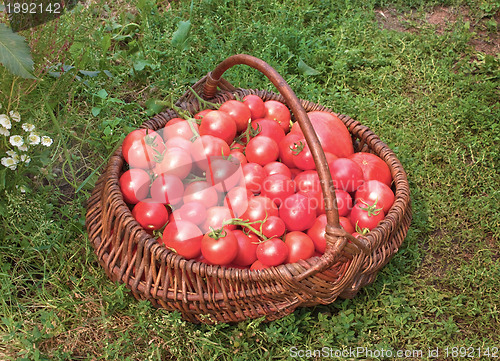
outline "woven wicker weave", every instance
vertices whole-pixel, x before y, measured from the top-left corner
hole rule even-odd
[[[124,170],[124,161],[120,148],[112,155],[104,172],[98,180],[87,205],[86,225],[91,243],[103,268],[113,281],[125,283],[136,298],[150,300],[155,306],[169,310],[178,310],[186,320],[194,322],[235,322],[264,316],[267,321],[280,318],[294,311],[298,307],[332,303],[337,297],[353,298],[360,288],[373,282],[377,273],[398,250],[405,237],[411,221],[409,187],[405,171],[393,152],[369,129],[345,115],[339,115],[351,133],[355,151],[370,152],[379,156],[387,163],[392,173],[395,202],[383,221],[369,233],[358,240],[348,234],[340,227],[332,183],[325,157],[315,133],[305,112],[319,110],[333,113],[330,109],[308,101],[297,99],[285,81],[268,65],[259,59],[241,54],[227,59],[192,87],[203,98],[218,103],[255,93],[264,100],[276,100],[286,104],[291,110],[295,120],[299,122],[314,157],[323,188],[328,224],[326,228],[327,248],[323,256],[257,271],[220,267],[185,259],[161,245],[136,222],[124,201],[118,183],[119,177]],[[280,94],[265,91],[236,88],[221,77],[224,72],[236,64],[246,64],[264,73],[276,87]],[[165,126],[169,120],[179,116],[174,110],[167,110],[146,121],[141,127],[157,130]],[[197,99],[191,92],[187,92],[176,104],[193,115],[200,110]]]

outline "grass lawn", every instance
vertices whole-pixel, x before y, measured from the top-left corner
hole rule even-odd
[[[50,146],[36,145],[29,148],[30,163],[19,163],[15,171],[0,165],[0,360],[246,360],[317,359],[343,351],[346,359],[386,359],[389,351],[408,360],[500,357],[500,115],[499,0],[472,0],[232,1],[200,0],[171,2],[148,0],[116,1],[83,1],[59,19],[20,33],[30,45],[37,81],[14,77],[0,65],[0,114],[18,111],[22,122],[12,124],[11,134],[22,133],[21,124],[32,123],[40,134],[55,140]],[[414,218],[403,246],[370,286],[363,288],[353,300],[338,300],[329,305],[300,309],[280,320],[268,323],[256,319],[238,324],[196,325],[183,321],[178,314],[155,309],[147,302],[137,302],[124,287],[112,283],[98,264],[84,227],[85,203],[110,154],[127,133],[160,110],[156,102],[176,100],[193,84],[229,55],[244,52],[263,59],[281,73],[299,97],[325,105],[367,125],[394,150],[409,175]],[[235,67],[224,76],[237,87],[273,90],[267,79],[248,67]],[[8,137],[0,135],[0,158],[13,149]],[[191,25],[186,42],[179,35],[189,20]]]

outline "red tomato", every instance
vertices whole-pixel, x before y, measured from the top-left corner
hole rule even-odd
[[[191,155],[197,166],[204,171],[208,170],[209,162],[213,157],[229,156],[230,150],[228,144],[223,140],[214,136],[210,135],[202,135],[193,142]]]
[[[168,139],[165,143],[165,148],[167,149],[176,148],[180,148],[187,152],[190,156],[191,152],[192,142],[184,138],[178,136]]]
[[[285,233],[286,229],[286,228],[285,224],[283,220],[277,216],[270,216],[262,223],[261,230],[262,230],[262,234],[268,238],[273,238],[280,237]]]
[[[238,242],[238,252],[236,256],[232,262],[239,266],[249,266],[253,264],[257,260],[256,251],[257,247],[260,242],[259,238],[253,233],[247,234],[240,230],[234,230],[233,233],[236,238]]]
[[[339,158],[335,155],[329,152],[325,152],[325,154],[326,160],[328,164],[334,160]]]
[[[286,198],[291,195],[295,194],[295,182],[288,177],[284,175],[280,174],[275,174],[266,177],[263,181],[262,186],[261,195],[269,198],[273,200],[275,204],[279,207]]]
[[[210,185],[215,186],[215,189],[220,192],[226,192],[239,185],[243,178],[243,174],[238,161],[233,158],[226,159],[221,157],[214,157],[211,161],[206,173],[206,180]]]
[[[181,137],[185,139],[190,140],[194,137],[199,134],[199,127],[197,123],[193,121],[189,121],[181,118],[174,118],[167,122],[167,123],[163,129],[163,139],[166,140],[176,137]]]
[[[364,177],[364,181],[373,180],[377,180],[385,184],[390,187],[392,183],[392,179],[391,172],[388,165],[379,157],[370,153],[361,152],[350,155],[348,158],[354,161],[361,167]]]
[[[376,204],[371,204],[360,199],[354,206],[349,216],[350,223],[355,227],[356,231],[358,228],[363,230],[365,229],[371,230],[377,226],[379,222],[384,219],[385,215],[382,208],[378,208]]]
[[[149,188],[150,178],[149,174],[143,169],[129,169],[120,176],[119,183],[122,194],[125,202],[131,204],[135,204],[144,199],[148,196],[149,192]]]
[[[231,152],[236,151],[241,152],[243,153],[245,149],[245,145],[242,144],[237,142],[233,142],[230,147],[230,150]]]
[[[250,222],[259,221],[263,221],[266,217],[273,216],[278,216],[278,209],[276,205],[270,198],[262,196],[254,196],[248,199],[248,206],[245,212],[239,217],[244,220],[249,220]]]
[[[248,162],[256,163],[263,166],[269,163],[277,160],[279,155],[279,148],[277,143],[271,138],[264,136],[259,135],[251,139],[247,144],[245,153],[247,158]]]
[[[296,168],[293,160],[294,156],[293,151],[294,153],[294,144],[300,141],[303,137],[297,134],[293,133],[289,133],[280,141],[279,145],[279,157],[282,163],[286,164],[290,168]]]
[[[265,118],[274,120],[278,122],[285,133],[288,133],[290,129],[291,114],[287,106],[280,102],[272,100],[267,100],[264,104],[266,111],[264,117]]]
[[[241,132],[247,129],[249,123],[251,119],[251,111],[245,103],[235,100],[228,100],[219,107],[219,111],[226,112],[232,118],[236,125],[237,132]]]
[[[205,115],[201,120],[199,129],[200,135],[211,135],[221,139],[225,141],[228,145],[232,143],[237,131],[237,127],[235,122],[228,113],[218,110],[213,110]]]
[[[347,232],[352,234],[355,230],[354,227],[349,219],[349,218],[340,216],[342,217],[339,217],[339,222],[342,228]]]
[[[314,244],[315,250],[321,254],[323,254],[326,248],[325,229],[327,223],[327,219],[325,214],[323,214],[318,216],[313,224],[307,231],[307,235],[310,237]]]
[[[268,177],[269,176],[275,174],[281,174],[286,176],[291,179],[292,175],[292,174],[288,166],[287,167],[284,163],[277,161],[273,162],[271,162],[267,164],[263,167]]]
[[[165,150],[160,160],[156,165],[154,169],[155,174],[167,174],[174,175],[180,178],[180,179],[184,179],[190,172],[192,168],[192,160],[190,154],[182,148],[172,148]]]
[[[289,250],[285,243],[281,239],[277,238],[273,238],[259,244],[256,251],[257,259],[264,265],[269,267],[273,266],[277,266],[285,262],[288,256]]]
[[[154,202],[150,199],[146,199],[138,203],[134,206],[132,210],[132,214],[139,224],[147,231],[152,231],[160,229],[166,224],[169,218],[169,213],[167,209],[163,204]]]
[[[230,154],[229,159],[233,158],[238,161],[240,165],[243,165],[248,163],[246,157],[241,151],[237,150],[232,150]]]
[[[307,259],[313,256],[315,249],[315,245],[312,239],[306,233],[295,231],[293,231],[286,234],[284,238],[284,241],[287,246],[289,251],[286,263],[294,263],[298,261],[303,259]]]
[[[294,179],[295,182],[299,191],[308,192],[322,192],[319,176],[316,170],[308,170],[306,171],[301,171]]]
[[[249,163],[242,165],[242,169],[244,177],[245,187],[249,190],[255,194],[261,193],[262,187],[262,183],[266,176],[266,173],[262,166],[256,163],[249,162]]]
[[[203,236],[201,243],[201,252],[204,258],[209,262],[216,265],[226,265],[232,262],[238,254],[238,241],[237,239],[231,230],[224,229],[220,232],[209,232]]]
[[[239,186],[241,187],[236,187],[230,190],[226,195],[224,201],[224,206],[229,208],[232,218],[238,218],[247,210],[248,206],[248,199],[253,196],[252,192],[245,187]]]
[[[259,97],[256,95],[251,94],[246,96],[243,99],[244,104],[250,109],[251,113],[251,119],[253,120],[261,118],[263,118],[265,114],[266,110],[264,105],[264,101]]]
[[[348,192],[338,189],[335,190],[335,191],[337,203],[337,207],[339,216],[347,216],[350,212],[353,206],[353,201],[351,196]]]
[[[351,160],[347,158],[338,158],[330,163],[329,167],[333,182],[335,188],[344,190],[348,192],[354,192],[359,187],[363,184],[364,180],[363,173],[361,169],[358,164]]]
[[[184,191],[183,200],[184,203],[193,202],[198,202],[202,203],[205,207],[207,209],[214,206],[218,204],[218,195],[216,190],[213,186],[212,188],[209,183],[205,181],[196,181],[187,185]]]
[[[165,149],[165,146],[162,138],[157,132],[147,129],[136,129],[127,135],[124,140],[122,146],[122,153],[125,160],[131,168],[152,169],[155,165],[156,162]]]
[[[260,118],[262,119],[257,119],[251,122],[251,125],[254,130],[259,130],[258,136],[265,136],[275,140],[277,144],[285,137],[285,133],[281,127],[276,121],[270,119]]]
[[[293,162],[295,167],[304,170],[311,170],[316,168],[314,160],[310,149],[305,139],[301,139],[297,142],[292,145]]]
[[[267,268],[269,268],[269,266],[263,265],[261,261],[257,260],[250,266],[250,270],[259,270]]]
[[[369,180],[364,183],[361,187],[359,187],[355,194],[355,201],[363,200],[368,203],[372,204],[376,202],[377,207],[381,208],[386,215],[394,202],[395,198],[393,191],[385,184],[379,181],[375,180]]]
[[[222,206],[214,206],[206,209],[206,218],[201,226],[201,230],[206,233],[213,229],[219,229],[224,226],[224,222],[229,221],[232,217],[229,208]],[[232,225],[230,225],[225,228],[236,228]]]
[[[180,219],[184,220],[189,221],[199,226],[204,223],[207,217],[207,211],[205,207],[202,203],[198,202],[189,202],[184,204],[178,209],[174,212],[178,211]]]
[[[297,193],[285,198],[279,209],[279,215],[285,223],[287,230],[292,231],[304,231],[311,227],[316,217],[316,209],[310,206],[310,202],[308,197],[299,193]]]
[[[161,203],[165,205],[169,204],[176,205],[182,201],[184,190],[184,186],[180,178],[174,175],[165,174],[161,174],[152,182],[150,191],[152,200],[155,202]]]
[[[177,220],[168,224],[167,225],[164,230],[162,240],[166,247],[172,249],[177,253],[187,259],[192,259],[198,257],[201,253],[201,243],[203,236],[203,234],[196,224],[189,221]]]
[[[336,116],[334,114],[322,111],[313,111],[308,113],[308,116],[319,139],[321,145],[324,151],[332,154],[338,157],[347,157],[353,153],[353,146],[351,136],[345,124]],[[298,123],[294,123],[291,132],[302,135],[302,131]]]
[[[212,111],[212,109],[205,109],[201,111],[194,115],[194,119],[200,120],[208,113]]]

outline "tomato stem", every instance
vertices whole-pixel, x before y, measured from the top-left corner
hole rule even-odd
[[[193,94],[198,101],[200,106],[200,109],[204,109],[209,108],[219,109],[220,105],[220,104],[213,103],[206,100],[200,97],[194,89],[189,86],[188,87],[188,88]]]
[[[359,201],[367,206],[365,208],[361,207],[358,208],[364,211],[366,211],[369,217],[373,216],[377,216],[383,209],[384,208],[376,208],[376,203],[377,205],[378,200],[375,201],[373,205],[371,205],[365,201],[361,199]]]
[[[228,220],[223,223],[223,225],[238,225],[246,228],[257,235],[261,240],[262,238],[262,242],[266,241],[268,239],[262,232],[262,224],[266,221],[264,220],[260,221],[256,221],[250,222],[249,220],[245,220],[238,218],[233,218],[229,220]],[[254,227],[251,225],[256,223],[260,223],[260,230],[258,230]]]

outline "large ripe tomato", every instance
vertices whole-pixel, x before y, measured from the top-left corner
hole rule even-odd
[[[232,189],[227,193],[224,199],[224,206],[229,208],[232,218],[238,218],[247,210],[248,206],[248,199],[253,196],[252,192],[243,186],[239,186]]]
[[[239,162],[234,158],[213,157],[206,172],[206,180],[210,185],[214,186],[217,191],[222,192],[226,192],[238,185],[243,181],[243,173]]]
[[[384,211],[375,204],[377,203],[371,203],[361,200],[356,202],[349,216],[349,220],[356,230],[359,228],[363,230],[365,229],[371,230],[377,226],[379,222],[383,220],[385,216]]]
[[[315,245],[312,239],[306,234],[302,232],[297,231],[293,231],[286,234],[284,238],[284,241],[287,246],[289,251],[286,263],[294,263],[298,261],[303,259],[307,259],[313,256],[315,249]]]
[[[165,205],[170,204],[175,205],[179,204],[182,200],[183,195],[184,191],[184,186],[180,178],[174,175],[165,174],[161,174],[152,182],[150,191],[152,200],[155,202],[161,203]]]
[[[305,139],[300,139],[299,141],[293,144],[292,149],[293,158],[293,162],[296,168],[303,170],[311,170],[316,168],[316,167],[312,153]]]
[[[313,111],[308,113],[308,116],[319,139],[321,145],[325,152],[329,152],[338,157],[347,157],[354,153],[351,136],[345,124],[336,116],[334,114],[322,111]],[[298,123],[294,123],[290,132],[302,135],[302,131]]]
[[[359,187],[363,184],[364,180],[363,172],[357,163],[347,158],[338,158],[330,163],[329,167],[334,187],[348,192],[354,192]]]
[[[201,252],[204,258],[209,262],[215,265],[226,265],[232,262],[238,254],[238,241],[232,231],[227,229],[223,229],[216,232],[214,231],[209,232],[204,235],[201,242]]]
[[[221,139],[225,141],[229,146],[233,141],[237,131],[237,127],[235,122],[229,114],[225,112],[218,110],[213,110],[205,115],[201,120],[199,129],[200,135],[211,135]]]
[[[181,137],[188,140],[192,139],[199,134],[199,126],[195,121],[182,119],[183,118],[174,118],[167,122],[167,123],[163,129],[163,139],[166,141],[172,138],[177,137]]]
[[[283,264],[286,260],[288,256],[289,250],[285,243],[281,239],[277,238],[273,238],[263,242],[259,244],[256,251],[257,259],[264,265],[269,267],[276,266]]]
[[[325,229],[327,223],[327,219],[325,214],[323,214],[318,216],[312,226],[307,230],[307,234],[312,240],[315,246],[315,250],[321,254],[323,254],[326,248]]]
[[[247,145],[245,153],[248,161],[249,162],[260,164],[262,166],[277,160],[279,156],[279,149],[278,145],[274,139],[264,136],[258,135],[250,140]]]
[[[232,118],[236,125],[237,132],[241,132],[247,129],[249,123],[251,119],[251,111],[245,103],[235,100],[228,100],[219,107],[219,111],[226,112]]]
[[[218,204],[218,194],[215,188],[211,186],[208,182],[204,181],[196,181],[187,185],[184,191],[183,200],[184,203],[193,202],[198,202],[202,203],[205,207],[207,209],[214,206]]]
[[[229,158],[232,158],[238,161],[240,165],[243,165],[248,163],[248,162],[245,155],[241,151],[237,150],[231,150],[231,152]]]
[[[214,109],[205,109],[195,114],[193,118],[199,120],[200,120],[207,114],[213,110]]]
[[[146,199],[138,203],[133,207],[132,211],[132,215],[136,220],[145,230],[150,232],[161,229],[167,222],[169,218],[169,212],[165,206],[161,203],[153,202],[152,199]]]
[[[251,120],[259,119],[264,117],[266,110],[264,105],[264,101],[259,97],[256,95],[251,94],[246,96],[243,99],[244,104],[250,109],[251,113]]]
[[[295,182],[288,177],[284,175],[280,174],[275,174],[266,177],[263,181],[262,186],[261,195],[269,198],[273,200],[275,204],[279,207],[286,198],[291,195],[295,194]]]
[[[239,217],[244,220],[248,220],[251,222],[259,221],[263,221],[266,217],[273,216],[278,216],[279,213],[276,205],[270,198],[262,196],[254,196],[248,199],[248,206],[245,212]]]
[[[192,160],[190,154],[185,150],[181,148],[176,147],[174,148],[166,149],[162,156],[160,160],[156,165],[154,169],[155,174],[167,174],[174,175],[180,178],[180,179],[184,179],[190,172],[192,168]]]
[[[285,223],[287,230],[292,231],[304,231],[311,227],[316,218],[316,208],[312,207],[308,197],[300,193],[296,193],[286,198],[281,205],[279,209],[279,215]]]
[[[125,202],[131,204],[135,204],[144,199],[148,196],[149,192],[150,176],[145,170],[137,168],[138,169],[130,169],[125,172],[120,176],[119,181],[120,189],[122,193]]]
[[[385,184],[390,187],[392,182],[391,172],[388,165],[379,157],[373,154],[369,153],[361,152],[351,154],[348,158],[356,162],[362,169],[365,181],[372,180],[377,180]]]
[[[189,154],[191,154],[192,142],[184,138],[178,136],[168,139],[165,143],[165,148],[167,149],[176,148],[180,148],[184,150]]]
[[[222,206],[214,206],[206,209],[206,218],[202,225],[201,224],[201,229],[204,233],[208,232],[212,229],[219,229],[224,227],[224,223],[232,219],[232,215],[228,207]],[[237,228],[232,225],[228,225],[224,228],[232,229]]]
[[[199,226],[204,223],[207,217],[207,211],[205,207],[202,203],[198,202],[189,202],[184,204],[178,209],[173,212],[178,212],[179,218],[183,220],[189,221]]]
[[[339,216],[347,216],[350,212],[353,206],[353,201],[351,195],[347,192],[343,190],[337,189],[335,191],[336,196],[337,206]]]
[[[342,217],[339,217],[339,222],[341,226],[346,232],[351,233],[351,234],[355,232],[355,229],[351,222],[349,218],[340,216]]]
[[[363,200],[371,204],[376,203],[379,208],[381,207],[384,213],[387,214],[391,207],[394,202],[395,198],[393,191],[386,184],[381,182],[377,180],[369,180],[364,183],[361,187],[359,187],[355,194],[355,201]]]
[[[276,216],[270,216],[262,223],[261,228],[261,230],[263,235],[268,238],[273,238],[280,237],[285,233],[286,229],[285,223],[284,222],[280,217]]]
[[[292,178],[292,174],[289,167],[284,164],[284,163],[277,161],[273,162],[271,162],[267,164],[263,167],[268,177],[269,176],[275,174],[281,174],[286,176],[290,178]]]
[[[295,133],[288,133],[280,142],[278,146],[279,148],[279,157],[282,163],[286,164],[290,168],[296,168],[293,160],[294,154],[295,143],[299,143],[302,138],[303,140],[303,136]]]
[[[276,121],[270,119],[260,118],[262,119],[257,119],[251,122],[251,125],[254,130],[259,130],[258,136],[266,136],[276,141],[277,145],[285,137],[285,133],[281,127]]]
[[[219,158],[222,156],[227,157],[230,153],[230,149],[227,143],[223,140],[214,136],[210,135],[202,135],[193,142],[191,155],[193,160],[199,168],[205,171],[208,169],[209,163],[210,160],[215,157]]]
[[[131,168],[152,169],[155,165],[158,158],[165,151],[165,146],[162,137],[157,132],[147,129],[136,129],[127,135],[124,140],[122,146],[122,153],[125,160]]]
[[[267,100],[264,104],[266,111],[264,117],[265,118],[274,120],[278,122],[283,130],[284,130],[285,134],[289,132],[290,128],[291,115],[289,110],[286,105],[280,102],[272,100]]]
[[[296,175],[294,179],[295,182],[299,191],[308,192],[317,192],[322,190],[320,181],[319,176],[316,170],[306,170],[308,171],[303,171]]]
[[[249,190],[255,194],[259,194],[262,189],[262,183],[266,176],[266,173],[262,166],[256,163],[250,162],[242,166],[242,171],[243,171],[245,187]]]
[[[256,251],[258,246],[260,242],[259,238],[253,233],[247,234],[240,230],[234,230],[233,233],[236,238],[238,242],[238,252],[236,256],[232,261],[235,265],[242,266],[249,266],[253,264],[257,260]]]
[[[171,249],[187,259],[192,259],[201,255],[201,243],[203,236],[203,234],[196,224],[188,221],[177,220],[174,222],[168,223],[163,232],[162,240],[166,247]]]

